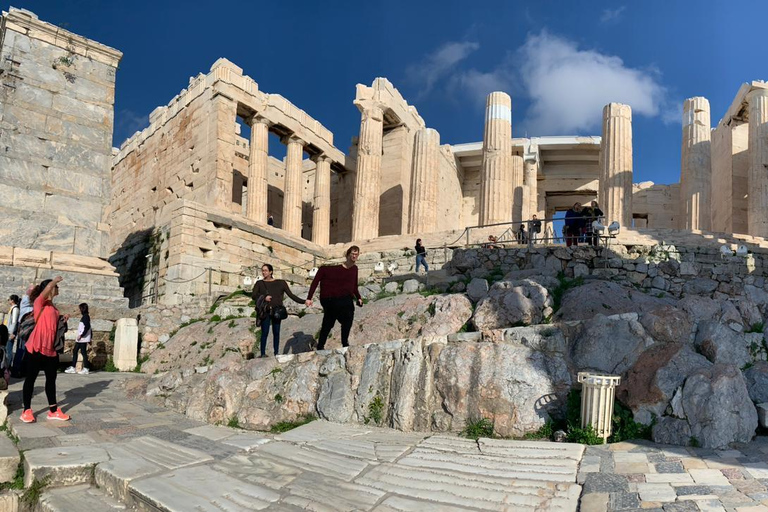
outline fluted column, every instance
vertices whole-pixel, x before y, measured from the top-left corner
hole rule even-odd
[[[748,117],[749,123],[749,132],[748,153],[750,162],[748,180],[748,231],[751,236],[768,237],[768,89],[758,88],[751,91],[747,96],[749,107]]]
[[[323,155],[319,155],[313,159],[316,163],[314,190],[312,236],[312,241],[317,244],[322,245],[329,245],[330,221],[330,208],[331,204],[330,193],[331,172],[330,167],[331,162],[329,158]]]
[[[518,155],[513,155],[511,160],[512,164],[511,180],[512,186],[512,204],[511,221],[516,222],[520,222],[523,220],[524,200],[524,164],[523,157]]]
[[[503,92],[493,92],[487,97],[482,158],[480,200],[479,224],[484,225],[510,221],[511,214],[510,209],[513,199],[512,168],[511,99],[509,95]]]
[[[434,232],[437,228],[437,199],[438,189],[437,185],[439,158],[439,149],[440,139],[439,134],[435,129],[425,128],[418,131],[415,136],[412,176],[410,194],[409,217],[409,233],[417,234]]]
[[[266,224],[268,216],[268,137],[270,122],[262,117],[256,115],[251,118],[250,148],[248,180],[247,217],[255,222]]]
[[[304,142],[300,139],[294,136],[290,136],[283,139],[283,141],[287,146],[285,169],[282,228],[290,234],[300,237],[302,229],[302,170],[303,150]]]
[[[633,165],[631,106],[611,102],[603,108],[602,138],[600,155],[599,202],[608,222],[618,221],[622,227],[632,227],[632,181]]]
[[[538,213],[538,207],[537,172],[538,163],[534,160],[526,160],[524,163],[524,198],[523,202],[524,206],[523,215],[523,220],[529,220]]]
[[[702,97],[695,97],[684,100],[683,112],[680,201],[681,229],[711,230],[711,156],[710,149],[711,141],[710,106],[707,99]]]
[[[383,118],[384,110],[381,104],[367,101],[360,101],[356,103],[361,112],[362,116],[358,147],[357,163],[353,201],[352,230],[352,240],[368,239],[377,237],[379,232],[379,215],[381,168],[383,141]]]

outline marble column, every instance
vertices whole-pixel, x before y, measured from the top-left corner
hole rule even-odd
[[[248,180],[247,218],[261,224],[266,224],[268,216],[268,137],[270,122],[261,116],[254,115],[251,120],[250,148]]]
[[[415,136],[410,196],[408,233],[419,234],[434,232],[437,228],[437,208],[439,151],[440,139],[439,134],[435,129],[425,128],[418,131]]]
[[[748,152],[750,162],[748,178],[748,227],[749,235],[768,238],[768,89],[756,88],[747,94],[748,106],[749,131]]]
[[[511,207],[513,199],[512,168],[511,99],[509,95],[503,92],[493,92],[487,97],[482,157],[479,220],[479,225],[485,225],[511,221]]]
[[[607,222],[618,221],[622,227],[632,227],[632,185],[633,165],[631,106],[611,102],[603,108],[602,136],[600,152],[599,201]]]
[[[516,222],[520,222],[523,220],[524,200],[524,164],[523,157],[518,155],[513,155],[511,159],[512,164],[511,168],[512,198],[512,202],[511,221]]]
[[[362,100],[356,103],[362,115],[358,147],[357,162],[353,200],[352,229],[352,241],[376,238],[379,233],[379,215],[381,168],[383,145],[383,124],[384,110],[382,105],[375,102]]]
[[[330,208],[331,204],[330,193],[331,172],[330,168],[331,162],[327,156],[321,155],[312,158],[316,163],[314,190],[312,234],[312,241],[318,245],[329,245],[330,223]]]
[[[282,228],[288,233],[301,238],[302,226],[302,172],[303,150],[304,142],[300,139],[294,136],[288,136],[283,139],[283,143],[287,145],[284,188]]]
[[[708,100],[702,97],[694,97],[684,100],[683,113],[680,196],[681,229],[692,230],[711,230],[711,154],[710,149],[711,141],[710,106]]]
[[[530,220],[532,216],[538,214],[538,200],[537,177],[538,163],[534,160],[526,160],[524,163],[524,196],[523,205],[524,203],[523,216],[523,220]]]

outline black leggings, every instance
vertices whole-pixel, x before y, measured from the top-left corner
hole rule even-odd
[[[23,404],[24,410],[30,409],[32,396],[36,379],[41,370],[44,372],[46,380],[45,385],[45,391],[48,401],[49,406],[53,406],[57,404],[56,395],[56,381],[59,359],[58,355],[51,357],[45,356],[37,352],[33,353],[25,353],[24,362],[26,376],[23,387]]]
[[[354,318],[354,304],[353,297],[348,297],[327,298],[319,300],[323,306],[324,314],[318,341],[317,350],[323,350],[328,336],[336,321],[338,320],[341,326],[341,341],[343,347],[348,347],[349,332],[350,333]]]
[[[87,355],[88,343],[76,342],[73,350],[73,354],[72,367],[76,367],[78,358],[78,353],[82,353],[83,363],[83,369],[88,365],[88,357]]]

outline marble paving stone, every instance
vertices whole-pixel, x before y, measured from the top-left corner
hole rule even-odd
[[[175,469],[199,463],[212,461],[213,457],[205,453],[176,444],[150,437],[142,437],[130,441],[125,445],[135,454],[145,459],[168,469]]]
[[[728,479],[724,476],[720,470],[712,469],[691,469],[688,473],[693,479],[695,483],[707,485],[730,485]]]
[[[752,477],[758,479],[768,479],[768,463],[763,462],[761,463],[748,463],[744,464],[744,470]]]
[[[80,483],[90,483],[92,470],[97,464],[109,460],[109,456],[106,450],[98,446],[70,446],[38,449],[25,452],[25,474],[24,483],[27,488],[35,479],[42,480],[49,477],[49,484],[53,486],[74,485]]]
[[[129,491],[129,485],[133,480],[161,473],[165,468],[136,455],[130,447],[122,444],[110,444],[104,446],[109,454],[110,460],[97,465],[94,474],[97,485],[102,488],[107,489],[114,495],[118,497],[124,502],[128,501]]]
[[[402,496],[390,496],[380,504],[374,508],[372,512],[424,512],[434,508],[434,503],[401,497]],[[442,512],[466,512],[468,509],[461,507],[454,507],[441,504],[438,509]],[[585,510],[583,512],[589,512]]]
[[[247,432],[249,433],[238,433],[231,437],[225,438],[221,442],[226,445],[231,446],[244,451],[249,452],[262,445],[272,441],[272,439],[259,434]]]
[[[238,431],[230,428],[211,425],[204,425],[184,430],[184,432],[194,435],[200,436],[215,441],[219,441],[233,436],[239,433]]]
[[[277,440],[288,441],[298,443],[331,439],[345,439],[367,434],[372,431],[356,425],[345,425],[345,428],[341,429],[336,424],[322,420],[317,420],[282,434],[276,437]]]
[[[637,491],[641,500],[645,501],[668,502],[672,502],[676,500],[677,495],[674,488],[668,484],[659,484],[637,483]]]
[[[129,485],[131,493],[135,499],[162,510],[183,511],[216,512],[223,510],[233,511],[266,510],[280,499],[280,494],[266,487],[238,480],[207,466],[195,466],[176,470],[163,474],[134,481]]]
[[[604,473],[592,473],[587,475],[587,478],[583,485],[583,490],[584,494],[594,493],[627,492],[629,491],[629,484],[626,479],[619,475],[608,474]]]
[[[654,473],[652,474],[646,474],[646,482],[651,483],[666,483],[689,484],[695,483],[692,478],[688,473],[664,473],[662,474]]]
[[[281,489],[289,484],[302,473],[302,470],[291,465],[284,464],[277,459],[261,454],[257,456],[238,454],[212,464],[212,468],[241,480],[266,486],[275,489]]]
[[[87,484],[77,485],[47,490],[42,494],[38,508],[43,512],[70,512],[79,510],[84,511],[97,511],[102,512],[125,511],[126,507],[123,503],[109,496],[102,491]]]
[[[378,489],[357,484],[339,481],[316,473],[309,472],[300,475],[287,486],[290,495],[282,500],[283,502],[305,508],[314,509],[326,507],[331,510],[342,512],[349,512],[371,509],[386,493]]]
[[[648,463],[632,462],[617,462],[614,466],[614,472],[618,474],[648,473],[651,469],[651,467]]]
[[[636,509],[640,507],[640,500],[637,493],[610,493],[609,498],[609,508],[613,510]]]
[[[662,462],[654,464],[657,473],[685,473],[686,471],[681,461],[675,461],[673,462]]]
[[[663,505],[663,512],[700,512],[695,502],[691,501],[682,501],[684,502],[669,503]]]
[[[286,463],[302,469],[336,477],[342,480],[350,481],[368,467],[368,463],[360,460],[298,446],[282,442],[272,442],[257,448],[253,453],[257,455],[265,453]]]
[[[592,493],[583,495],[580,501],[580,512],[606,512],[608,509],[609,493]]]

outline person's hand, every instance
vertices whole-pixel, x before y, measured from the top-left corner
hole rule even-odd
[[[77,342],[81,341],[80,340],[80,336],[77,336],[76,339]]]
[[[307,299],[305,302],[305,306],[308,307],[312,307],[313,305],[313,301],[311,299]]]
[[[70,317],[70,315],[69,314],[65,314],[64,317],[64,321],[67,322],[69,321]]]
[[[363,301],[362,298],[358,298],[357,300],[358,306],[362,306],[363,305]]]
[[[63,281],[63,277],[59,276],[57,276],[52,279],[52,280],[54,283],[58,283],[62,281]]]
[[[265,299],[267,302],[271,302],[272,297],[270,296],[272,295],[267,295]]]

